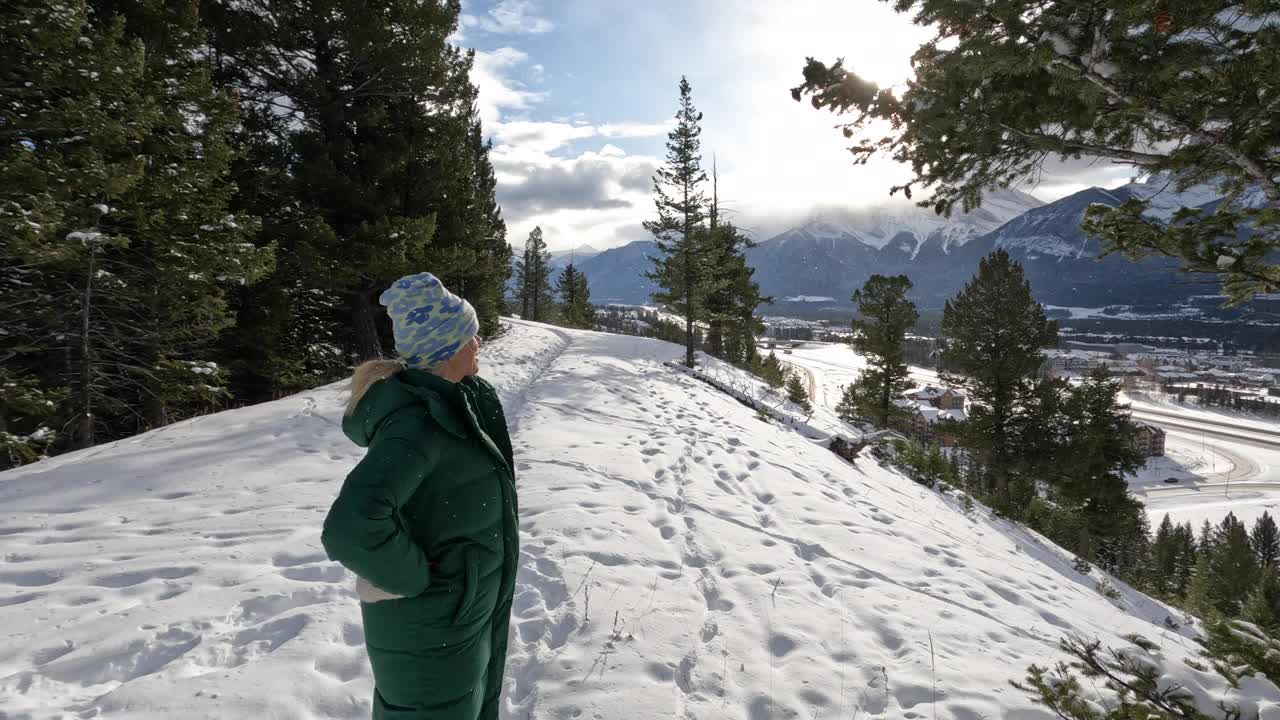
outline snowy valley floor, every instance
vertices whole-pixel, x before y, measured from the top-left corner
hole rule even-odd
[[[1169,678],[1211,698],[1225,691],[1221,682],[1180,662],[1196,653],[1190,630],[1165,629],[1169,609],[1121,586],[1119,600],[1110,601],[1062,555],[1032,535],[977,512],[969,519],[950,501],[864,459],[852,465],[696,380],[662,365],[681,349],[658,341],[513,323],[510,333],[484,350],[484,372],[503,392],[516,446],[523,544],[504,712],[509,718],[941,718],[1050,718],[1007,682],[1024,676],[1026,665],[1057,660],[1056,640],[1069,631],[1121,646],[1132,632],[1160,642]],[[0,474],[0,718],[367,718],[372,687],[351,576],[319,550],[319,525],[346,472],[362,454],[338,430],[344,390],[339,384],[280,401],[183,422],[148,434]]]
[[[1130,479],[1130,490],[1145,503],[1154,528],[1166,513],[1176,523],[1191,522],[1197,529],[1205,519],[1217,525],[1229,511],[1250,526],[1263,512],[1280,513],[1280,424],[1265,418],[1246,417],[1137,396],[1125,398],[1137,418],[1167,427],[1166,457],[1151,458],[1146,466]],[[778,357],[803,372],[816,400],[815,422],[822,428],[843,425],[833,412],[845,385],[854,381],[866,362],[847,345],[832,343],[810,343]],[[920,385],[940,383],[936,371],[913,366],[912,379]],[[1178,478],[1178,483],[1165,483],[1166,478]]]

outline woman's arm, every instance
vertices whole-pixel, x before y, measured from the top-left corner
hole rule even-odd
[[[434,464],[410,443],[398,436],[374,441],[363,459],[347,477],[324,522],[321,542],[329,558],[337,561],[381,590],[401,596],[412,597],[425,591],[430,581],[429,563],[425,551],[415,543],[399,520],[398,511],[416,491]]]

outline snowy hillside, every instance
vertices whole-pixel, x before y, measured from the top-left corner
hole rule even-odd
[[[1162,625],[1169,609],[1125,588],[1110,602],[1063,557],[1028,534],[979,513],[967,518],[954,503],[862,458],[854,466],[699,381],[662,365],[682,353],[676,346],[650,340],[519,324],[483,351],[484,373],[500,388],[513,427],[521,502],[522,550],[504,714],[512,718],[941,718],[1050,718],[1007,684],[1032,663],[1051,663],[1061,634],[1074,631],[1119,646],[1128,632],[1160,641],[1170,679],[1213,697],[1225,690],[1217,678],[1182,665],[1195,643]],[[179,423],[147,434],[0,475],[0,717],[367,718],[372,687],[351,577],[319,550],[320,523],[345,474],[361,454],[338,431],[344,391],[332,386],[280,401]]]

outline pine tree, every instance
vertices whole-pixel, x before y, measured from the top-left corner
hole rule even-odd
[[[777,357],[773,351],[759,360],[755,373],[760,377],[771,387],[776,389],[782,387],[786,382],[786,373],[780,361]]]
[[[1196,549],[1199,556],[1210,557],[1215,552],[1218,542],[1218,535],[1216,530],[1210,521],[1206,519],[1202,523],[1197,541]]]
[[[216,361],[216,340],[236,319],[227,299],[232,288],[255,283],[274,268],[274,246],[256,248],[248,242],[258,232],[257,218],[229,213],[235,188],[231,178],[231,164],[238,154],[233,145],[238,116],[230,94],[214,88],[210,66],[201,54],[207,46],[194,1],[152,4],[97,2],[100,16],[119,11],[127,31],[146,47],[146,93],[160,109],[147,141],[149,170],[98,219],[99,228],[127,239],[127,249],[101,255],[104,288],[111,276],[129,288],[130,324],[149,330],[144,336],[99,343],[103,359],[128,375],[108,382],[135,388],[124,403],[141,413],[145,429],[208,410],[229,394],[224,373]],[[192,114],[202,119],[193,125]]]
[[[456,3],[403,3],[380,7],[341,0],[319,8],[307,3],[265,5],[206,3],[203,9],[214,31],[210,40],[220,82],[236,90],[242,102],[243,140],[251,155],[240,167],[238,203],[265,218],[260,243],[278,243],[290,274],[277,273],[267,285],[241,299],[241,319],[263,321],[263,326],[245,328],[284,350],[293,323],[314,321],[337,330],[334,345],[317,348],[323,354],[353,354],[356,359],[377,356],[390,349],[388,322],[375,299],[397,276],[428,269],[488,313],[497,312],[494,283],[506,270],[496,244],[492,213],[483,192],[485,181],[474,116],[476,89],[468,80],[473,56],[447,43],[460,11]],[[343,305],[338,318],[294,317],[291,310],[303,295],[317,294]],[[262,366],[248,366],[242,372],[259,383],[279,385]],[[287,310],[266,316],[252,309],[260,303]],[[492,281],[481,281],[487,261]],[[481,317],[482,324],[493,326],[492,317]]]
[[[965,446],[979,457],[993,486],[985,489],[994,494],[998,504],[1009,508],[1011,474],[1023,455],[1015,440],[1015,423],[1020,407],[1033,388],[1033,382],[1043,363],[1042,348],[1052,345],[1057,339],[1056,323],[1045,319],[1043,307],[1035,301],[1021,267],[1001,248],[981,260],[976,277],[966,285],[959,295],[945,304],[942,323],[943,345],[941,357],[945,381],[967,387],[973,405],[965,431]]]
[[[21,216],[26,224],[4,241],[4,251],[25,283],[18,305],[38,302],[46,307],[16,321],[24,359],[40,366],[39,372],[18,378],[28,384],[35,376],[51,395],[65,397],[63,425],[71,429],[65,446],[77,449],[210,408],[227,393],[211,351],[233,317],[225,299],[229,286],[252,283],[270,269],[272,248],[257,249],[245,242],[256,231],[256,219],[227,212],[233,187],[229,175],[236,110],[229,96],[214,89],[202,50],[203,37],[194,3],[125,4],[72,3],[53,15],[30,7],[0,20],[6,52],[19,56],[20,77],[6,77],[6,88],[21,88],[4,107],[15,114],[0,121],[20,141],[6,144],[0,165],[0,214]]]
[[[744,250],[755,246],[751,239],[731,223],[725,222],[720,211],[718,196],[718,178],[713,166],[712,180],[713,191],[708,213],[707,269],[711,274],[706,302],[707,325],[706,350],[711,355],[728,361],[735,366],[749,368],[757,354],[754,338],[764,329],[763,322],[755,315],[756,307],[772,299],[761,295],[758,283],[753,278],[755,270],[747,263]]]
[[[1177,572],[1176,567],[1178,550],[1174,527],[1167,512],[1158,528],[1152,547],[1153,566],[1151,576],[1150,590],[1156,597],[1169,598],[1174,588]]]
[[[536,226],[528,236],[522,259],[516,262],[514,273],[517,286],[520,290],[520,302],[523,319],[539,322],[550,322],[554,303],[554,296],[551,283],[550,253],[547,251],[541,228]]]
[[[1280,571],[1280,533],[1274,520],[1268,511],[1264,511],[1262,515],[1256,520],[1250,536],[1250,542],[1256,554],[1260,568],[1271,568]]]
[[[709,234],[704,224],[706,217],[706,200],[699,186],[708,178],[701,167],[700,140],[702,114],[693,107],[689,82],[682,77],[679,87],[679,108],[675,116],[676,125],[668,135],[666,164],[653,176],[657,220],[644,221],[644,228],[654,236],[658,252],[652,259],[653,268],[645,275],[661,289],[653,294],[654,301],[670,308],[685,320],[685,365],[695,367],[695,325],[706,317],[706,299],[714,289],[713,282],[717,276],[710,271]]]
[[[911,386],[908,367],[905,362],[904,347],[905,334],[919,318],[914,304],[906,297],[913,284],[906,275],[887,277],[873,274],[862,287],[854,292],[851,299],[858,307],[859,318],[853,321],[853,348],[867,358],[867,366],[856,381],[857,389],[851,399],[862,415],[882,427],[889,427],[900,414],[893,401]]]
[[[1216,531],[1217,542],[1209,561],[1214,585],[1213,591],[1217,609],[1226,617],[1233,617],[1239,614],[1244,600],[1257,581],[1259,574],[1257,559],[1250,544],[1248,534],[1243,523],[1236,519],[1233,513],[1228,513]]]
[[[1079,509],[1082,521],[1075,551],[1079,557],[1100,563],[1106,570],[1115,571],[1119,560],[1118,548],[1137,539],[1135,531],[1141,506],[1128,492],[1126,476],[1141,467],[1145,459],[1134,443],[1136,431],[1128,416],[1118,405],[1119,383],[1110,379],[1106,368],[1097,368],[1082,384],[1069,387],[1063,413],[1067,426],[1063,448],[1056,461],[1058,471],[1047,477],[1060,504]]]
[[[525,319],[530,319],[533,312],[532,308],[534,295],[533,290],[533,281],[536,275],[537,261],[534,254],[531,235],[524,247],[521,259],[516,261],[513,273],[514,280],[517,288],[517,298],[520,309],[520,318]],[[540,228],[535,228],[533,232],[538,232],[540,238]]]
[[[844,387],[841,398],[835,409],[837,415],[846,422],[854,423],[864,416],[862,412],[862,406],[868,404],[860,394],[860,386],[856,383],[852,383]]]
[[[879,88],[836,63],[830,67],[811,58],[793,98],[811,94],[814,106],[855,116],[844,128],[846,137],[861,136],[852,151],[859,162],[883,150],[913,168],[914,178],[897,189],[929,188],[933,195],[920,203],[946,213],[957,205],[968,211],[980,204],[983,190],[1017,183],[1036,176],[1049,158],[1100,158],[1136,166],[1142,174],[1165,173],[1174,179],[1171,189],[1202,183],[1216,184],[1229,198],[1210,213],[1187,209],[1166,223],[1143,216],[1150,200],[1133,198],[1118,208],[1092,205],[1083,226],[1088,235],[1102,238],[1104,249],[1139,257],[1154,254],[1179,258],[1187,271],[1220,274],[1229,301],[1238,303],[1280,285],[1280,177],[1274,159],[1280,155],[1280,137],[1272,123],[1280,81],[1274,65],[1280,28],[1263,20],[1275,8],[1265,3],[1235,7],[1228,13],[1220,2],[1180,2],[1163,24],[1152,21],[1153,5],[1133,2],[1103,5],[1008,3],[995,10],[986,3],[928,0],[895,4],[937,33],[915,53],[915,78],[903,93]],[[1215,37],[1215,42],[1184,42],[1191,37]]]
[[[1280,575],[1275,568],[1268,567],[1261,572],[1255,585],[1245,600],[1240,614],[1243,619],[1261,628],[1270,635],[1280,636]]]
[[[1183,597],[1191,580],[1197,560],[1195,534],[1192,525],[1188,522],[1175,528],[1175,568],[1174,583],[1170,590],[1174,597]]]
[[[473,110],[467,141],[472,154],[473,171],[475,178],[473,216],[468,223],[474,231],[475,259],[465,272],[461,283],[456,290],[469,300],[475,308],[481,323],[480,332],[487,337],[495,336],[500,329],[499,318],[504,307],[507,286],[512,274],[512,250],[506,239],[506,225],[496,198],[497,183],[490,155],[492,142],[485,139],[478,111]]]
[[[568,327],[591,329],[594,324],[595,311],[590,302],[588,282],[584,274],[577,270],[575,264],[571,263],[565,267],[557,281],[556,290],[562,302],[560,313],[561,322]]]
[[[1206,622],[1211,622],[1219,617],[1218,598],[1209,555],[1199,554],[1189,580],[1182,604],[1187,610],[1196,615]]]
[[[787,377],[785,389],[789,401],[797,405],[807,414],[812,413],[812,407],[806,387],[798,374],[794,373],[790,373]]]

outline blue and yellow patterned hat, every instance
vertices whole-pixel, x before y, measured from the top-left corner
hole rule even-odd
[[[402,277],[380,295],[379,302],[385,306],[392,321],[396,350],[409,367],[424,369],[435,367],[450,358],[477,334],[479,327],[476,312],[469,303],[447,290],[438,278],[428,272]]]

